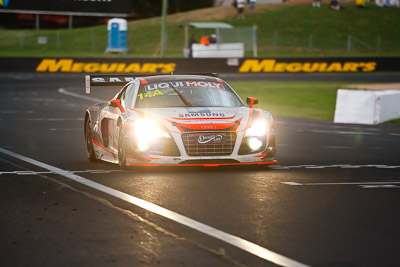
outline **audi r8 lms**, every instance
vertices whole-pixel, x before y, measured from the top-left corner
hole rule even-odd
[[[269,112],[252,107],[258,102],[257,98],[247,97],[247,106],[229,84],[215,75],[155,75],[146,77],[86,76],[86,88],[87,92],[97,85],[124,85],[120,91],[109,101],[96,104],[85,110],[84,129],[87,155],[90,161],[102,160],[118,164],[122,167],[131,166],[167,166],[171,165],[188,166],[207,166],[261,164],[275,164],[275,130],[273,117]]]

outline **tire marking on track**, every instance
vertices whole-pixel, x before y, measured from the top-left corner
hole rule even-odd
[[[375,136],[380,135],[377,133],[371,133],[363,131],[339,131],[333,130],[335,131],[321,130],[310,130],[310,132],[317,133],[322,133],[335,134],[352,135],[368,135]]]
[[[297,266],[302,267],[307,265],[301,263],[269,250],[256,244],[236,236],[224,232],[194,220],[182,215],[141,199],[111,188],[64,170],[38,161],[10,151],[0,148],[0,152],[7,155],[47,170],[51,171],[56,174],[64,177],[117,198],[169,219],[210,236],[225,242],[231,245],[241,249],[261,258],[281,266]]]
[[[71,92],[68,91],[63,88],[59,88],[58,91],[58,92],[62,94],[79,98],[91,101],[98,103],[100,102],[104,102],[105,100],[92,97],[75,93]]]
[[[330,146],[322,145],[322,148],[335,149],[354,149],[353,147],[339,146]]]

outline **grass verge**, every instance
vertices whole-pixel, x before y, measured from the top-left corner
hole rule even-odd
[[[264,109],[272,113],[273,116],[283,116],[324,120],[333,120],[335,108],[337,90],[346,86],[347,84],[332,82],[263,82],[259,81],[249,82],[234,81],[229,83],[241,97],[244,101],[249,96],[257,97],[259,100],[257,107]]]

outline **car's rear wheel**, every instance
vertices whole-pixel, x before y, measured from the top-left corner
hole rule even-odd
[[[126,148],[125,146],[124,131],[122,127],[119,131],[118,146],[118,163],[120,167],[120,168],[125,169],[127,168],[126,163]]]
[[[85,134],[86,150],[89,161],[93,162],[97,161],[97,159],[93,148],[92,135],[92,129],[91,122],[90,118],[87,118],[85,124]]]

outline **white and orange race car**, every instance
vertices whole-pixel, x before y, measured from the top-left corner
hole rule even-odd
[[[174,75],[170,74],[138,77],[122,76],[86,76],[86,91],[90,93],[91,88],[97,85],[124,85],[112,100],[96,104],[88,108],[85,114],[84,127],[87,155],[90,161],[102,160],[118,164],[122,167],[131,166],[217,166],[226,165],[269,164],[278,163],[275,159],[275,130],[273,118],[269,112],[252,107],[259,101],[255,98],[247,97],[247,107],[235,91],[224,81],[214,74],[206,75]]]

